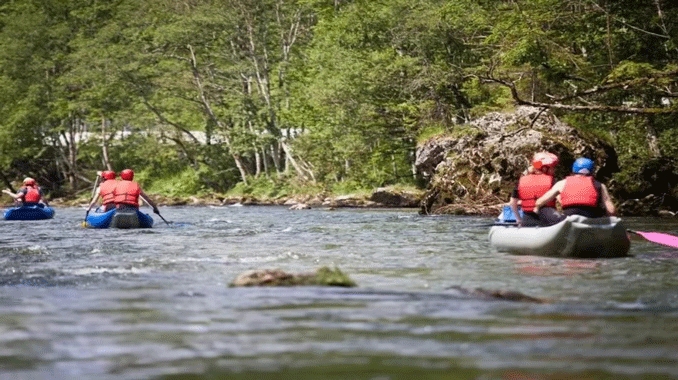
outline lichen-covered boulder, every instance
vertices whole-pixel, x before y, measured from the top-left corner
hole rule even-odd
[[[333,269],[326,267],[321,267],[316,272],[308,273],[292,274],[279,269],[272,269],[252,270],[241,273],[234,279],[230,285],[232,287],[265,286],[326,286],[353,287],[357,285],[346,275],[337,268]]]
[[[604,180],[618,170],[616,153],[610,145],[599,139],[582,135],[578,131],[562,122],[548,110],[531,107],[519,107],[512,113],[493,112],[464,125],[456,126],[450,133],[431,138],[418,146],[415,165],[418,171],[428,182],[428,187],[421,204],[421,213],[484,214],[498,213],[502,205],[509,200],[510,194],[521,174],[529,166],[532,155],[538,151],[548,151],[556,154],[561,158],[556,173],[558,179],[568,174],[572,163],[578,156],[587,156],[595,159],[598,169],[597,178]]]

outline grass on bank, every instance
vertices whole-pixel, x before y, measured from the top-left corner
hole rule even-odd
[[[366,187],[355,181],[345,181],[327,185],[319,183],[303,182],[294,177],[261,176],[257,178],[253,177],[248,178],[248,183],[239,182],[225,192],[218,192],[210,188],[210,176],[191,169],[186,170],[161,177],[153,177],[150,172],[140,171],[135,174],[135,181],[139,182],[144,192],[157,201],[173,203],[197,198],[205,201],[223,199],[248,198],[264,202],[270,202],[298,198],[331,198],[343,196],[349,196],[360,199],[368,199],[376,189]],[[93,183],[87,190],[83,189],[72,199],[63,199],[58,202],[62,204],[79,205],[90,203]],[[397,184],[386,187],[391,191],[397,193],[422,193],[421,189],[409,184]],[[12,203],[9,198],[7,204]]]

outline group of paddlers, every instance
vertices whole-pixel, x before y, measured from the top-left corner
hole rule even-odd
[[[555,154],[548,152],[538,152],[533,156],[531,164],[521,177],[511,196],[510,205],[519,226],[546,226],[556,224],[570,215],[580,215],[592,218],[615,215],[615,208],[605,185],[594,179],[594,163],[590,158],[581,157],[575,160],[572,166],[572,174],[557,182],[554,177],[555,169],[559,161]],[[113,209],[132,208],[139,209],[139,198],[141,198],[153,208],[153,212],[158,214],[158,207],[143,191],[137,182],[133,181],[134,173],[130,168],[120,171],[120,180],[116,180],[116,173],[108,170],[99,173],[103,181],[97,188],[87,210],[88,213],[101,199],[100,211],[109,211]],[[33,178],[26,178],[21,189],[16,194],[7,189],[2,191],[14,198],[16,202],[25,205],[47,204],[43,197],[41,189]],[[562,211],[556,209],[556,199],[560,204]],[[522,207],[522,216],[518,210]]]
[[[133,181],[134,173],[132,169],[125,169],[120,172],[120,180],[116,180],[116,172],[108,170],[101,172],[100,175],[102,179],[101,183],[95,191],[95,195],[88,207],[87,212],[101,199],[101,205],[98,210],[104,212],[114,209],[139,208],[139,198],[143,199],[146,203],[152,207],[154,213],[158,214],[159,212],[156,204],[146,195],[137,182]]]
[[[547,226],[556,224],[570,215],[580,215],[592,218],[615,215],[615,208],[606,186],[593,178],[595,164],[590,158],[580,157],[574,161],[570,175],[560,181],[556,182],[554,177],[555,169],[559,161],[557,156],[549,152],[538,152],[533,156],[531,165],[520,179],[511,196],[510,205],[519,226]],[[560,204],[562,211],[557,210],[556,199]],[[519,214],[519,205],[522,209],[523,215]]]
[[[133,208],[139,209],[139,197],[147,203],[153,208],[153,213],[159,214],[156,203],[146,195],[137,182],[133,181],[134,173],[132,169],[126,169],[120,172],[120,180],[116,180],[116,173],[113,171],[105,171],[98,173],[102,179],[101,183],[96,189],[92,200],[88,207],[87,213],[101,199],[101,205],[98,210],[104,212],[114,209]],[[44,199],[42,190],[33,178],[28,177],[23,180],[23,186],[15,193],[6,188],[2,192],[12,197],[18,205],[26,206],[30,206],[42,204],[49,206],[48,202]]]

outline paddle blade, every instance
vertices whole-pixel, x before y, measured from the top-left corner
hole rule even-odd
[[[654,232],[650,232],[630,231],[641,236],[647,240],[653,242],[671,247],[678,248],[678,237],[668,234]]]

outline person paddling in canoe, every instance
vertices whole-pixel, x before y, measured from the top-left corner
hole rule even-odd
[[[535,203],[537,199],[543,195],[554,185],[555,181],[554,177],[555,169],[559,161],[557,156],[549,152],[538,152],[533,157],[531,166],[527,170],[525,174],[520,178],[518,184],[511,195],[510,204],[513,213],[516,217],[516,223],[520,226],[545,226],[555,224],[561,219],[561,215],[556,211],[555,205],[555,201],[550,202],[539,210],[535,209]],[[521,217],[518,211],[518,205],[520,201],[524,215]]]
[[[593,178],[594,166],[594,162],[587,158],[581,157],[574,161],[572,168],[572,174],[564,179],[558,182],[547,192],[536,201],[535,208],[537,210],[549,204],[559,195],[563,212],[565,216],[574,215],[580,215],[585,217],[594,218],[615,215],[615,207],[612,201],[606,186]]]
[[[116,209],[123,209],[130,208],[139,209],[139,198],[141,198],[152,207],[154,213],[159,215],[159,211],[156,204],[146,195],[140,187],[137,182],[133,181],[134,173],[132,169],[126,169],[120,172],[120,181],[118,181],[113,192],[114,202]]]
[[[107,170],[100,173],[101,177],[103,178],[103,182],[98,186],[95,192],[96,196],[92,200],[87,209],[87,214],[95,204],[101,199],[101,205],[98,209],[102,212],[106,212],[115,208],[114,197],[114,190],[117,184],[115,172]]]
[[[14,198],[15,202],[20,203],[24,206],[31,206],[38,205],[41,203],[45,205],[45,206],[49,206],[48,202],[44,199],[42,189],[39,187],[34,178],[28,177],[23,180],[23,185],[16,194],[7,189],[2,190],[2,192]]]

